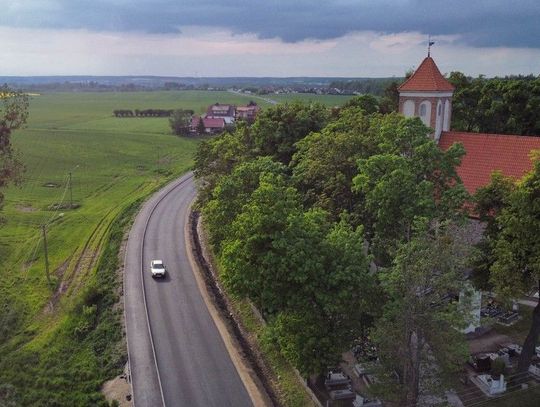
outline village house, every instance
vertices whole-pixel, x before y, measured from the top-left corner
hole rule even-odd
[[[201,116],[193,115],[190,127],[190,132],[194,134],[200,133],[203,127],[204,129],[204,133],[211,134],[216,134],[222,132],[226,127],[234,125],[236,120],[243,120],[249,123],[253,123],[260,109],[260,108],[255,102],[251,101],[247,106],[241,106],[237,107],[233,105],[216,103],[207,107],[206,113]]]
[[[236,114],[236,106],[227,104],[223,104],[215,103],[207,108],[206,118],[215,119],[223,119],[226,125],[230,125],[234,123]]]
[[[204,133],[209,134],[216,134],[221,132],[225,130],[226,124],[224,118],[216,118],[202,117],[195,115],[191,119],[190,131],[195,134],[200,132],[202,122],[202,128],[204,128]]]
[[[241,106],[237,107],[236,112],[236,120],[244,120],[249,123],[253,123],[256,117],[256,116],[260,110],[260,108],[255,102],[251,101],[252,102],[249,102],[247,106]]]

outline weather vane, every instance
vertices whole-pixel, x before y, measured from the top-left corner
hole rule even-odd
[[[428,57],[430,57],[430,54],[431,46],[435,44],[435,42],[431,40],[431,36],[429,34],[428,39]]]

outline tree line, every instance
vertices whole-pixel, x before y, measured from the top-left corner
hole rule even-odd
[[[334,88],[350,94],[357,92],[363,94],[371,94],[377,96],[383,96],[387,88],[394,82],[400,83],[403,78],[364,78],[366,79],[348,80],[338,80],[330,82],[327,88]]]
[[[501,78],[493,78],[489,79],[482,76],[475,78],[470,78],[459,72],[452,72],[447,79],[456,87],[453,99],[453,109],[452,126],[454,130],[488,133],[527,135],[540,135],[540,77],[528,76],[512,76]]]
[[[134,110],[114,110],[112,114],[116,117],[171,117],[176,110],[170,109],[146,109],[142,110],[136,109]],[[188,112],[192,115],[195,113],[191,110],[185,111]]]
[[[199,203],[210,242],[216,254],[223,283],[236,295],[250,299],[269,322],[264,335],[305,375],[320,373],[340,361],[342,353],[360,338],[368,339],[376,346],[379,359],[378,384],[371,388],[374,394],[410,406],[444,384],[452,384],[469,353],[461,329],[467,325],[468,315],[455,299],[460,293],[467,296],[464,270],[477,251],[463,243],[460,232],[467,223],[470,207],[464,202],[472,202],[456,172],[465,150],[458,144],[443,152],[428,136],[431,131],[417,118],[406,118],[396,113],[384,113],[379,99],[367,95],[353,99],[341,108],[329,110],[318,104],[293,103],[275,106],[262,112],[251,127],[240,124],[236,130],[201,143],[196,155],[195,173],[200,185]],[[509,264],[508,252],[492,250],[491,284],[502,289],[507,284],[511,268],[517,263],[529,278],[540,274],[533,266],[535,260],[525,255]],[[523,240],[518,245],[532,250],[537,243]],[[500,238],[511,232],[502,226],[497,228]],[[505,237],[510,245],[517,244],[515,238]],[[518,286],[524,289],[531,279]],[[519,253],[513,245],[509,253]],[[528,229],[540,226],[533,222]]]

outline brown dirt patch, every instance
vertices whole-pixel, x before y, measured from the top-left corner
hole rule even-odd
[[[30,205],[25,205],[19,204],[15,206],[16,210],[17,210],[20,212],[27,213],[36,211],[37,209],[33,207]]]
[[[133,405],[131,400],[131,388],[129,384],[126,379],[126,373],[121,375],[104,383],[101,390],[102,393],[108,402],[110,403],[115,400],[118,402],[120,407],[130,407]]]
[[[483,352],[496,351],[504,344],[513,343],[512,339],[508,336],[503,334],[498,333],[493,330],[477,338],[468,341],[470,352],[472,354]]]

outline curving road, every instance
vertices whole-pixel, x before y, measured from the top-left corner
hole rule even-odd
[[[143,206],[134,223],[130,233],[126,251],[124,279],[125,313],[130,367],[135,407],[182,406],[253,406],[252,402],[227,350],[200,292],[190,263],[187,259],[184,230],[188,220],[190,203],[194,200],[196,192],[191,173],[187,174],[159,191]],[[163,259],[169,275],[163,280],[153,280],[150,275],[149,264],[152,259]]]

